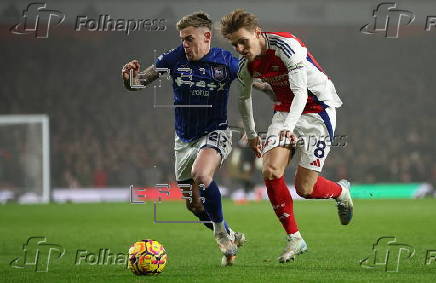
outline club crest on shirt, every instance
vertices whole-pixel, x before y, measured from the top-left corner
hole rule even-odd
[[[213,66],[212,69],[212,75],[213,79],[214,79],[221,82],[227,78],[227,74],[225,66],[221,65],[219,66]]]

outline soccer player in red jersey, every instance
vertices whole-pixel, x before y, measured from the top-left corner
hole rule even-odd
[[[296,193],[307,199],[335,199],[341,224],[346,225],[351,221],[353,208],[350,192],[350,184],[346,179],[336,183],[319,176],[330,149],[336,123],[336,110],[342,103],[332,82],[301,40],[287,32],[262,32],[255,15],[242,10],[235,10],[221,19],[221,32],[242,56],[239,63],[238,77],[241,87],[239,105],[239,109],[250,144],[257,157],[263,157],[263,167],[262,172],[270,201],[275,212],[288,235],[286,246],[278,260],[283,263],[295,259],[295,256],[307,250],[307,245],[300,233],[295,220],[293,208],[293,201],[284,180],[284,172],[296,152],[298,165],[295,180]],[[277,98],[271,125],[268,129],[266,140],[263,145],[256,132],[252,109],[251,87],[253,79],[259,79],[270,84]]]

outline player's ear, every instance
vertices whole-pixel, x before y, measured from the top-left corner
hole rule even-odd
[[[211,41],[211,39],[212,35],[210,31],[206,31],[204,34],[205,38],[207,42]]]
[[[260,38],[262,31],[260,27],[256,27],[255,30],[255,32],[256,38]]]

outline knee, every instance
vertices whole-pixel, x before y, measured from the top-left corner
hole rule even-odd
[[[299,181],[296,177],[295,184],[296,193],[300,196],[304,198],[309,198],[313,191],[313,184],[309,183],[311,182],[307,182],[300,180]]]
[[[192,174],[192,177],[195,183],[199,185],[203,184],[206,187],[210,186],[209,185],[212,181],[212,177],[208,174],[205,173],[200,170],[193,170],[191,174]]]
[[[282,176],[283,176],[284,170],[275,165],[271,164],[265,164],[263,167],[262,172],[263,178],[269,180],[271,180],[279,178]]]

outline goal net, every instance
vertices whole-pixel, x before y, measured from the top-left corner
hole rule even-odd
[[[50,172],[49,149],[49,119],[47,115],[0,115],[0,202],[3,203],[10,201],[15,201],[21,203],[47,203],[50,199]]]

